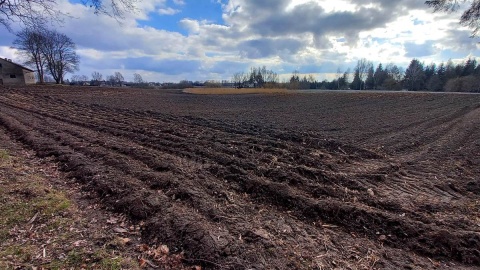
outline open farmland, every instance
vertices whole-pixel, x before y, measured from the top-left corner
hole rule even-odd
[[[95,197],[100,198],[106,208],[128,215],[132,221],[142,223],[142,237],[150,243],[167,244],[172,252],[185,252],[186,263],[200,264],[207,268],[222,269],[431,269],[439,268],[478,269],[480,262],[480,95],[409,93],[303,93],[288,95],[194,95],[175,91],[58,87],[32,87],[21,89],[0,88],[0,127],[42,157],[53,156],[65,171]]]

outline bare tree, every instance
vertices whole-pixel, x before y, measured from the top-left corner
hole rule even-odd
[[[92,72],[92,80],[97,82],[102,81],[103,77],[102,74],[96,71]]]
[[[47,68],[55,80],[57,84],[63,83],[63,81],[65,74],[70,73],[78,69],[79,62],[79,58],[76,53],[76,45],[69,37],[64,34],[55,31],[49,30],[45,30],[44,33],[45,40],[41,47],[43,56],[45,57]]]
[[[416,91],[424,89],[425,79],[424,65],[419,60],[415,59],[413,59],[410,64],[405,73],[404,81],[406,86],[408,90],[412,91]]]
[[[44,43],[45,39],[42,28],[36,28],[36,30],[26,29],[26,28],[16,33],[16,38],[13,42],[13,48],[17,49],[21,57],[25,59],[25,65],[30,66],[35,68],[37,73],[38,79],[40,83],[44,83],[44,70],[46,63],[46,61],[42,53],[42,44]]]
[[[291,77],[290,78],[289,88],[292,89],[299,89],[300,87],[300,81],[299,72],[298,70],[294,70]]]
[[[403,79],[404,73],[403,68],[399,67],[396,65],[392,63],[388,63],[385,69],[385,71],[387,74],[387,76],[399,82],[400,81]]]
[[[85,0],[83,3],[86,5],[94,8],[94,14],[103,14],[117,18],[122,18],[126,12],[135,12],[136,8],[135,5],[138,0]]]
[[[75,75],[77,74],[71,76],[71,82],[73,83],[77,83],[81,81],[80,76],[81,75]]]
[[[365,87],[365,81],[367,77],[368,73],[369,70],[372,65],[373,64],[366,59],[367,58],[363,58],[359,60],[358,60],[355,68],[355,72],[357,73],[360,80],[360,90],[364,89]]]
[[[64,13],[57,7],[59,1],[55,0],[0,0],[0,23],[9,30],[11,30],[10,24],[14,22],[19,22],[28,27],[44,24],[50,21],[57,21],[61,22],[62,18],[69,15]],[[136,0],[85,0],[81,3],[92,8],[93,8],[95,14],[105,14],[118,19],[122,19],[125,12],[134,12]]]
[[[232,79],[233,82],[235,87],[238,88],[242,88],[243,86],[243,77],[245,76],[244,72],[236,72],[238,73],[234,73]]]
[[[117,85],[117,83],[120,87],[121,86],[123,81],[124,81],[124,79],[123,75],[119,72],[115,72],[113,76],[110,76],[109,80],[112,82],[112,85]]]
[[[270,84],[270,85],[274,85],[278,83],[279,79],[278,74],[272,71],[273,70],[268,70],[270,71],[267,71],[266,82]]]
[[[137,73],[134,73],[134,83],[139,84],[145,83],[144,82],[144,81],[141,75]]]
[[[425,4],[434,9],[434,12],[440,11],[444,11],[448,12],[457,11],[460,7],[460,2],[471,2],[470,6],[465,10],[460,18],[460,23],[471,28],[472,30],[472,37],[476,36],[480,28],[480,0],[433,0],[429,1],[425,1]]]
[[[249,77],[248,73],[243,73],[242,71],[242,75],[241,82],[242,87],[246,86],[249,81]]]
[[[71,78],[71,82],[77,84],[82,84],[88,81],[88,76],[84,75],[72,75]]]
[[[28,28],[41,24],[44,24],[47,20],[47,18],[51,18],[55,20],[59,19],[59,15],[62,13],[56,8],[55,10],[56,0],[31,0],[27,1],[23,0],[0,0],[0,23],[9,30],[11,30],[10,24],[13,22],[19,22]]]
[[[337,83],[337,90],[340,89],[341,85],[341,77],[343,76],[343,72],[342,72],[341,68],[337,68],[337,70],[335,74],[335,79]]]
[[[114,86],[115,84],[115,76],[113,75],[108,75],[106,78],[107,81],[110,86]]]

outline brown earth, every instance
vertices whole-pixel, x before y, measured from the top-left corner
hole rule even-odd
[[[131,89],[30,87],[22,89],[0,88],[0,128],[43,158],[54,158],[60,168],[111,211],[126,215],[133,222],[142,222],[142,239],[150,245],[166,244],[174,254],[183,252],[184,263],[219,269],[477,269],[480,262],[480,95],[409,93],[301,93],[290,95],[197,96],[180,92]]]
[[[285,89],[262,88],[204,88],[188,88],[182,91],[185,93],[193,94],[208,95],[228,95],[249,94],[288,94],[292,92]]]
[[[131,222],[124,214],[106,210],[97,198],[93,198],[89,191],[83,190],[81,185],[58,170],[57,164],[49,158],[38,158],[33,151],[25,149],[21,144],[8,137],[4,130],[0,130],[0,270],[23,269],[39,270],[50,269],[85,269],[108,270],[156,268],[167,269],[199,269],[194,266],[183,265],[183,253],[170,253],[168,246],[162,244],[148,245],[142,241],[140,230],[143,224]]]

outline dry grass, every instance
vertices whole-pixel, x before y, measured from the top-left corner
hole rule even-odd
[[[285,89],[280,89],[258,88],[243,88],[239,89],[233,88],[189,88],[184,90],[185,93],[195,94],[208,95],[219,95],[242,94],[287,94],[290,92]]]

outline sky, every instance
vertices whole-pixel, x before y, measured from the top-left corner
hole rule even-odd
[[[459,61],[480,55],[480,46],[477,38],[470,38],[471,31],[457,23],[461,13],[433,13],[421,0],[372,1],[362,0],[137,0],[136,10],[128,13],[120,21],[106,15],[95,15],[91,8],[82,4],[80,0],[58,0],[58,7],[70,16],[64,18],[61,24],[56,23],[51,26],[68,36],[77,44],[77,53],[80,57],[80,70],[74,74],[90,76],[93,71],[98,71],[105,77],[118,71],[128,80],[133,80],[133,74],[138,73],[147,81],[162,82],[218,80],[230,80],[235,72],[247,71],[252,67],[265,66],[279,74],[286,76],[296,70],[303,74],[312,74],[319,80],[331,78],[337,70],[344,71],[355,66],[358,59],[365,58],[375,63],[394,63],[405,68],[412,59],[416,58],[427,64],[451,60]],[[0,56],[22,61],[11,46],[15,36],[0,26]],[[14,24],[12,29],[19,30],[18,26]]]

